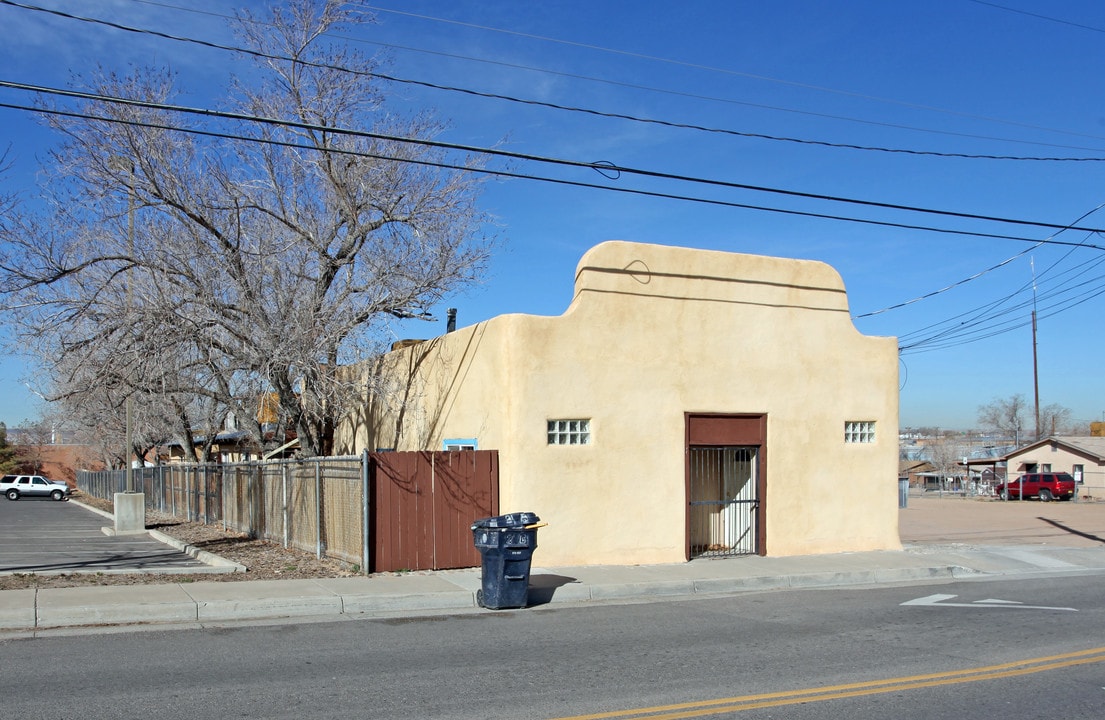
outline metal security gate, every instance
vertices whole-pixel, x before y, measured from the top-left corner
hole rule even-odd
[[[689,515],[690,548],[692,557],[708,557],[751,554],[758,552],[757,523],[759,499],[757,494],[758,448],[747,446],[726,446],[704,447],[689,447],[690,510]]]

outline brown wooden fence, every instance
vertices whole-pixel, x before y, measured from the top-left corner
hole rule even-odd
[[[245,533],[359,566],[363,572],[460,568],[480,565],[480,554],[474,549],[470,526],[473,520],[498,514],[498,451],[421,452],[366,453],[361,456],[232,464],[174,465],[140,469],[136,473],[148,509]],[[78,472],[77,482],[79,490],[106,500],[125,490],[125,471]]]

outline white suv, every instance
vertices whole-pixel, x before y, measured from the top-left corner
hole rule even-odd
[[[36,475],[5,475],[0,480],[0,492],[12,501],[18,500],[24,496],[33,496],[48,497],[60,501],[66,499],[70,493],[70,488],[65,482],[52,480]]]

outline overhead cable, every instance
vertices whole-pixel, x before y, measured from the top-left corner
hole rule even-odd
[[[1041,14],[1013,8],[984,0],[969,0],[972,2],[1004,11],[1044,20],[1050,22],[1069,26],[1098,33],[1105,33],[1105,29]]]
[[[250,55],[264,59],[299,63],[307,66],[333,70],[375,78],[380,80],[520,104],[657,126],[771,141],[859,151],[963,159],[1041,162],[1105,162],[1105,157],[1033,156],[967,153],[883,147],[781,136],[658,119],[549,102],[399,77],[375,71],[370,72],[279,55],[131,26],[7,0],[0,0],[1,4],[42,12],[73,20],[106,26],[120,31],[148,35],[178,42],[195,44],[213,49]],[[1105,149],[1066,146],[1043,143],[1031,143],[1054,147],[1105,152]],[[1012,140],[973,135],[961,136],[1007,142],[1023,142]],[[885,126],[913,129],[906,126],[876,123]]]
[[[966,284],[1003,267],[1046,243],[1048,238],[1031,247],[1024,250],[996,264],[937,290],[929,292],[906,301],[877,310],[855,316],[856,319],[864,318],[882,314],[889,311],[903,308],[923,300],[934,297]],[[1105,207],[1104,202],[1077,218],[1067,229],[1071,229],[1081,221]],[[1055,233],[1052,237],[1059,234]]]
[[[577,161],[420,138],[411,138],[366,131],[207,109],[144,101],[79,91],[0,80],[0,87],[99,102],[276,126],[389,141],[498,157],[606,172],[611,171],[656,179],[677,181],[716,187],[774,194],[797,198],[856,205],[871,208],[928,214],[956,218],[1062,230],[1071,229],[1097,233],[1105,232],[1100,228],[1072,227],[1051,223],[927,208],[798,191],[696,177],[618,165],[606,162]],[[1049,240],[1050,244],[1075,244]],[[893,227],[910,227],[892,223],[885,223]]]
[[[494,170],[434,161],[396,157],[372,153],[334,148],[329,148],[324,151],[336,154],[377,159],[487,175],[502,178],[529,180],[574,187],[726,207],[821,219],[969,237],[1039,243],[1037,238],[943,228],[779,208],[646,190],[613,186],[532,175],[502,170]],[[178,132],[216,138],[279,146],[312,151],[323,151],[319,148],[298,143],[135,121],[0,102],[0,107],[45,114]],[[1046,244],[1071,245],[1105,251],[1105,246],[1050,240]]]
[[[513,35],[537,40],[577,47],[700,70],[735,76],[821,92],[851,97],[909,108],[935,112],[975,120],[979,120],[1029,129],[1102,139],[1098,136],[1043,127],[1025,123],[969,113],[944,108],[888,98],[852,91],[744,72],[740,71],[605,47],[498,28],[368,5],[366,9],[444,23],[470,27],[476,29]]]
[[[1098,275],[1076,283],[1066,282],[1041,294],[1036,298],[1026,298],[1013,305],[1006,306],[1007,302],[1026,290],[1025,286],[1010,294],[989,303],[981,308],[961,314],[957,318],[974,314],[972,318],[951,324],[956,318],[929,325],[934,331],[920,338],[921,330],[899,336],[900,352],[905,353],[923,352],[932,349],[943,349],[975,342],[1023,327],[1027,324],[1030,309],[1039,301],[1047,304],[1042,305],[1038,314],[1040,319],[1055,315],[1087,302],[1105,293],[1105,275]],[[1100,257],[1095,261],[1087,264],[1078,275],[1083,274],[1093,267],[1099,266],[1105,259]]]

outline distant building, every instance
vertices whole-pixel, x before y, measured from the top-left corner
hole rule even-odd
[[[1079,484],[1079,497],[1088,497],[1096,499],[1105,499],[1105,436],[1070,436],[1047,438],[1010,452],[1006,457],[1009,478],[1014,479],[1023,473],[1050,472],[1066,472],[1071,474]]]

